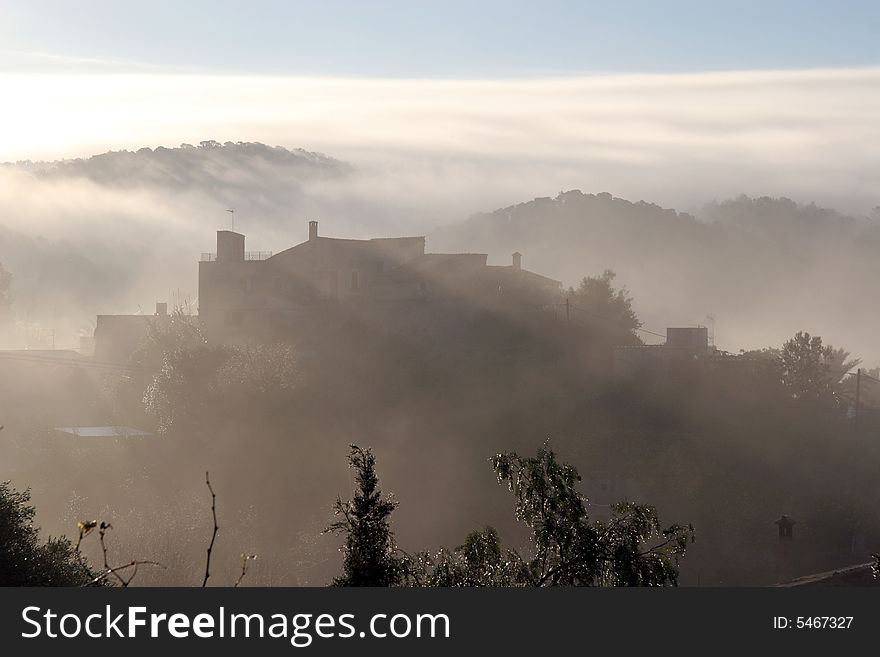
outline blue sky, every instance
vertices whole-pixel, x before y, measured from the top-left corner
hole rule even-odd
[[[861,0],[819,2],[808,0],[717,2],[683,0],[594,2],[495,0],[463,2],[456,0],[392,0],[250,1],[160,0],[133,2],[102,0],[5,0],[0,7],[0,67],[8,71],[53,68],[93,69],[102,66],[202,72],[353,76],[358,77],[508,77],[607,72],[681,72],[852,67],[880,65],[880,2]]]

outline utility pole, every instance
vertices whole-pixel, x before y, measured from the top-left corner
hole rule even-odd
[[[854,417],[856,429],[858,429],[859,418],[860,402],[861,375],[861,368],[858,368],[857,371],[856,389],[855,406],[855,413]]]
[[[566,297],[566,304],[565,302],[566,310],[566,321],[570,323],[570,299]]]

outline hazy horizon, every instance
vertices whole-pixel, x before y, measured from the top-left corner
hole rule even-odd
[[[581,277],[612,269],[634,297],[634,309],[650,331],[662,333],[667,326],[707,324],[713,314],[718,347],[732,351],[777,346],[797,330],[805,329],[852,351],[870,365],[880,361],[871,337],[872,306],[861,303],[852,282],[872,277],[876,216],[853,224],[851,218],[795,198],[795,204],[771,201],[706,205],[690,209],[698,223],[686,229],[689,219],[652,200],[608,194],[606,203],[579,211],[557,224],[561,207],[531,204],[533,198],[553,199],[555,191],[529,197],[498,182],[455,178],[467,193],[448,197],[449,186],[428,184],[412,172],[371,170],[320,155],[258,144],[208,142],[197,147],[116,152],[81,160],[0,169],[0,207],[18,208],[14,220],[2,222],[7,237],[0,259],[15,277],[17,319],[57,327],[58,344],[76,346],[69,340],[92,331],[95,314],[150,312],[154,301],[187,302],[197,310],[196,263],[199,253],[215,250],[214,230],[229,227],[228,207],[236,208],[236,229],[247,236],[247,250],[278,252],[306,240],[306,220],[319,219],[322,236],[357,238],[426,234],[428,251],[486,252],[492,264],[507,264],[514,249],[524,253],[525,267],[575,286]],[[629,215],[645,202],[651,232],[628,233],[635,228]],[[742,244],[751,242],[750,265],[742,259]],[[523,217],[507,227],[506,215],[523,212]],[[712,241],[706,244],[700,222],[711,228]],[[420,184],[400,189],[401,175]],[[846,256],[850,267],[836,266]],[[817,308],[816,295],[827,300]],[[814,263],[804,271],[804,258]]]
[[[464,196],[459,214],[495,208],[515,191],[522,197],[540,196],[571,188],[607,191],[626,198],[643,198],[682,210],[741,194],[791,197],[856,214],[866,214],[880,203],[869,172],[880,164],[880,156],[872,145],[880,130],[880,68],[671,74],[616,74],[586,77],[513,80],[417,80],[199,75],[0,73],[0,80],[12,98],[21,99],[0,109],[0,161],[51,160],[90,156],[108,151],[203,141],[252,141],[322,152],[383,176],[402,190],[414,186],[446,185],[448,196]]]
[[[110,564],[122,562],[141,585],[216,585],[666,586],[769,586],[854,565],[861,583],[875,583],[868,560],[879,553],[880,311],[869,292],[880,277],[880,4],[869,0],[671,1],[383,0],[156,0],[140,3],[112,0],[0,1],[0,449],[0,528],[0,583],[128,584]]]

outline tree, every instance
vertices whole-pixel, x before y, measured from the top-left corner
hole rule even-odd
[[[30,504],[30,491],[18,492],[7,482],[0,482],[0,586],[81,586],[91,582],[98,576],[89,567],[69,540],[63,537],[49,539],[44,543],[40,542],[38,528],[34,527],[35,508]]]
[[[787,395],[792,399],[838,405],[845,398],[854,395],[854,380],[848,377],[849,373],[863,362],[860,358],[851,358],[851,353],[845,349],[823,344],[822,338],[805,332],[798,332],[780,348],[768,348],[742,352],[743,357],[755,360],[766,360],[774,366],[771,370],[782,384]]]
[[[296,352],[292,346],[283,344],[248,346],[237,346],[198,344],[165,351],[159,370],[145,388],[142,399],[145,412],[157,421],[157,429],[160,433],[177,432],[223,417],[231,418],[258,415],[265,409],[269,413],[290,404],[291,397],[297,392],[301,376]]]
[[[661,528],[655,508],[626,502],[616,505],[608,522],[591,521],[586,512],[585,498],[576,490],[581,477],[572,465],[557,462],[554,452],[544,445],[534,458],[522,458],[514,452],[498,454],[492,460],[499,483],[506,483],[514,496],[516,516],[532,530],[530,555],[524,556],[513,550],[503,551],[496,531],[491,527],[469,534],[464,544],[452,551],[441,548],[435,555],[421,553],[404,559],[405,581],[410,586],[655,586],[676,585],[678,580],[678,561],[693,538],[693,527],[680,525]]]
[[[581,477],[572,465],[557,462],[554,452],[545,444],[533,458],[522,458],[514,452],[498,454],[492,460],[499,483],[506,483],[516,499],[516,516],[533,531],[531,558],[523,558],[525,579],[522,584],[530,586],[653,586],[676,585],[678,576],[677,561],[684,553],[689,540],[693,541],[693,527],[678,525],[662,528],[654,507],[626,502],[616,505],[608,522],[592,522],[586,512],[585,499],[575,488]]]
[[[851,353],[843,348],[836,348],[830,345],[828,345],[825,363],[828,368],[828,374],[829,380],[832,386],[837,387],[843,382],[848,373],[859,366],[863,361],[859,358],[850,358]]]
[[[215,389],[218,371],[229,360],[231,352],[226,346],[203,346],[172,351],[164,355],[161,367],[143,393],[144,410],[157,421],[157,430],[161,433],[169,433],[173,428],[182,430],[197,425],[206,418],[211,416],[216,400]]]
[[[632,308],[632,299],[626,287],[615,289],[612,284],[616,275],[612,270],[605,270],[601,276],[583,278],[577,288],[569,287],[568,294],[569,302],[574,307],[571,311],[575,319],[595,329],[598,334],[617,344],[636,344],[641,342],[635,333],[642,325]]]
[[[148,318],[146,325],[147,331],[143,341],[131,356],[130,363],[133,367],[144,368],[156,367],[160,366],[167,355],[190,349],[203,347],[209,343],[202,332],[198,317],[191,314],[190,307],[186,305],[174,308],[167,322],[162,322]]]
[[[832,347],[823,345],[821,336],[811,336],[808,332],[799,331],[792,338],[785,342],[779,355],[779,360],[781,380],[789,395],[794,399],[817,404],[834,404],[838,400],[831,373],[835,352]]]
[[[524,563],[514,551],[503,552],[497,532],[493,527],[487,526],[482,530],[472,531],[466,538],[464,544],[451,551],[443,547],[435,555],[425,552],[404,558],[404,567],[406,583],[411,586],[424,587],[506,587],[515,586],[525,578]]]
[[[334,507],[335,515],[341,519],[331,524],[327,531],[345,535],[345,542],[342,548],[343,558],[343,574],[332,581],[334,586],[394,586],[401,582],[402,566],[389,522],[389,517],[396,506],[396,501],[384,496],[378,486],[378,479],[375,469],[375,458],[370,449],[363,449],[355,445],[350,445],[349,466],[354,470],[358,489],[351,500],[343,501],[338,497]]]

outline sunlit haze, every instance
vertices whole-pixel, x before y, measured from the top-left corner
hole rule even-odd
[[[864,0],[622,1],[430,0],[216,1],[0,0],[0,483],[0,536],[0,584],[212,586],[767,586],[799,579],[875,583],[870,565],[880,552],[880,348],[875,288],[880,275],[880,3]],[[818,606],[799,613],[843,613]]]

